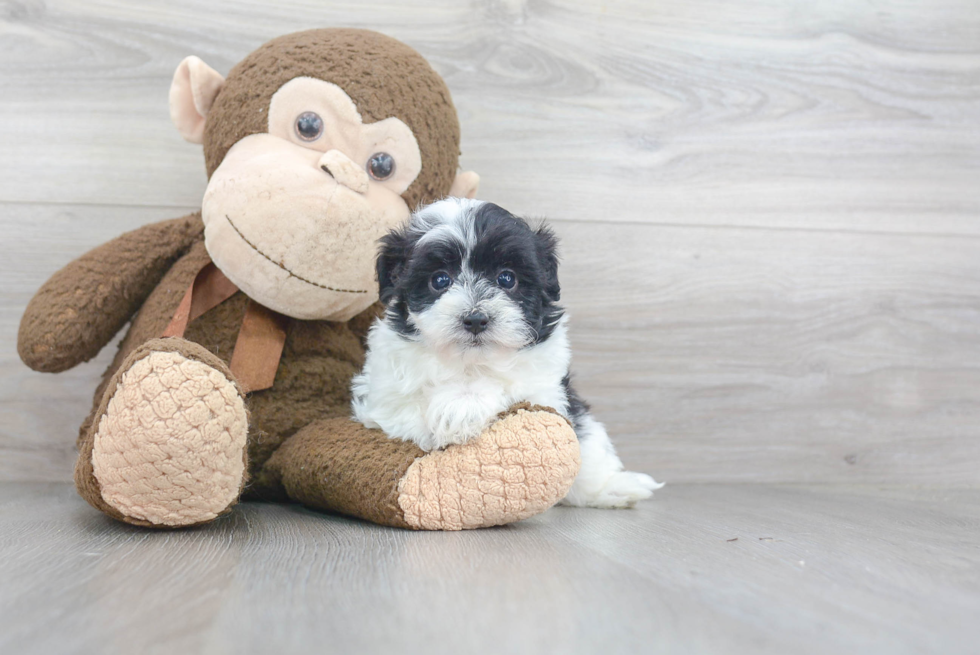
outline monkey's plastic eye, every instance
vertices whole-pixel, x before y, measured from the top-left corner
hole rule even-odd
[[[297,117],[295,124],[295,129],[298,136],[305,141],[313,141],[320,137],[323,131],[323,122],[320,116],[313,112],[305,112]]]
[[[367,169],[372,178],[379,180],[384,180],[388,178],[393,174],[395,166],[394,159],[387,153],[380,152],[373,155],[369,160],[367,165]]]
[[[517,282],[516,276],[514,272],[509,270],[505,270],[498,273],[497,284],[501,287],[509,290],[514,288]]]
[[[430,280],[430,285],[433,290],[440,291],[444,290],[450,286],[452,282],[451,277],[445,272],[441,271],[434,274],[433,275]]]

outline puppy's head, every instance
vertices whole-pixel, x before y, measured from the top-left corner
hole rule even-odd
[[[377,268],[381,299],[387,307],[386,321],[405,337],[420,340],[436,348],[474,348],[519,349],[548,339],[562,315],[559,301],[557,242],[552,232],[544,227],[533,229],[526,222],[494,204],[471,200],[451,198],[430,205],[413,214],[408,225],[383,237]]]

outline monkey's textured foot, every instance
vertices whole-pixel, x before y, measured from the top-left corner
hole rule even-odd
[[[133,354],[114,379],[115,387],[107,390],[102,412],[93,426],[91,462],[101,499],[127,522],[164,527],[178,527],[208,522],[227,510],[238,498],[246,475],[245,460],[248,419],[242,395],[221,361],[199,346],[178,338],[150,342]]]
[[[564,418],[549,410],[525,406],[510,410],[473,441],[428,454],[412,463],[399,485],[398,503],[410,528],[433,530],[459,530],[505,524],[533,516],[551,507],[564,497],[574,481],[580,467],[580,455],[575,433]]]

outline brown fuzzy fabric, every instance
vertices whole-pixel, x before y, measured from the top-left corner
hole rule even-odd
[[[117,333],[143,303],[180,255],[201,236],[203,229],[199,213],[149,225],[127,233],[83,255],[54,274],[31,299],[22,318],[18,335],[18,351],[23,361],[35,371],[60,372],[93,358]]]
[[[316,420],[349,415],[349,380],[364,364],[364,338],[373,318],[380,315],[381,305],[377,304],[348,323],[291,320],[288,326],[286,341],[273,388],[249,394],[247,405],[251,414],[249,445],[250,469],[254,475],[283,440]],[[92,416],[83,425],[80,438],[88,431],[111,380],[132,352],[162,333],[195,276],[210,261],[201,238],[171,268],[137,314],[95,396]],[[183,337],[188,341],[200,344],[226,364],[230,363],[239,328],[249,299],[240,292],[191,322]],[[261,496],[271,494],[259,484],[246,490]]]
[[[285,500],[290,498],[280,484],[281,474],[263,471],[263,466],[284,441],[301,429],[323,419],[339,418],[354,432],[366,433],[368,441],[380,442],[379,451],[392,445],[384,436],[349,421],[350,380],[363,364],[366,333],[373,319],[381,313],[380,303],[346,323],[292,320],[287,328],[287,338],[273,388],[249,394],[246,404],[250,413],[248,448],[249,475],[253,480],[245,490],[246,496]],[[117,518],[121,518],[98,497],[98,484],[93,477],[90,456],[95,427],[119,379],[136,353],[143,353],[147,344],[163,331],[184,294],[199,270],[210,261],[200,239],[170,269],[136,316],[96,394],[92,413],[82,426],[79,437],[80,458],[75,478],[79,491],[90,503]],[[190,323],[184,337],[192,345],[199,344],[221,362],[222,373],[227,370],[248,299],[244,294],[238,293]],[[364,506],[361,512],[340,500],[346,513],[380,516],[375,506]],[[394,486],[385,484],[375,492],[381,496],[394,493]],[[395,448],[391,457],[398,460],[401,451]],[[397,524],[396,518],[386,518],[386,524]],[[414,459],[409,457],[402,468],[407,468]]]
[[[394,116],[408,125],[417,139],[423,164],[421,173],[402,196],[410,208],[448,195],[458,167],[460,132],[456,111],[446,84],[420,54],[401,42],[373,31],[354,29],[316,29],[283,36],[268,42],[249,55],[231,70],[207,117],[203,143],[208,177],[218,167],[231,147],[245,136],[268,131],[268,107],[273,94],[285,83],[297,77],[309,76],[333,83],[344,89],[357,106],[365,123],[372,123]]]
[[[247,404],[251,417],[248,444],[249,474],[254,480],[245,490],[246,496],[287,499],[277,477],[262,473],[262,466],[283,442],[302,428],[322,419],[349,416],[350,379],[363,365],[366,333],[373,319],[381,313],[380,303],[346,323],[292,320],[287,328],[287,338],[273,388],[248,395]],[[147,297],[120,344],[118,352],[95,393],[92,412],[80,428],[78,444],[81,453],[75,479],[79,491],[89,502],[117,518],[118,512],[105,510],[91,495],[98,488],[91,471],[91,440],[96,420],[115,387],[116,379],[132,355],[163,332],[187,289],[197,274],[210,260],[204,247],[203,233],[198,229],[196,239],[174,263]],[[190,323],[185,333],[185,340],[201,345],[226,365],[230,361],[248,299],[244,294],[238,293]],[[98,279],[81,276],[78,282],[92,284]],[[199,215],[193,215],[189,219],[200,221]],[[376,511],[369,507],[364,510],[370,514]]]
[[[399,483],[416,459],[426,454],[413,443],[389,440],[380,430],[369,430],[345,416],[316,422],[308,426],[287,440],[269,459],[263,472],[268,487],[281,487],[288,497],[311,507],[357,516],[379,524],[405,528],[409,527],[398,504]]]
[[[112,377],[132,352],[146,342],[160,336],[170,321],[185,292],[201,268],[210,262],[203,240],[203,224],[198,213],[185,218],[192,219],[199,228],[195,238],[165,272],[134,317],[126,334],[120,343],[118,352],[95,392],[93,403],[93,414],[100,403]],[[91,413],[79,429],[79,443],[89,428],[94,417]],[[96,279],[79,279],[79,284],[98,285],[100,280]],[[65,268],[71,268],[78,260]]]

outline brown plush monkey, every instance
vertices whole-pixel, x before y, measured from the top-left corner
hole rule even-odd
[[[85,254],[54,275],[29,303],[20,327],[18,348],[23,361],[38,371],[61,372],[95,356],[129,320],[131,325],[95,396],[92,413],[81,427],[75,479],[80,494],[92,505],[118,520],[143,526],[176,527],[206,523],[229,511],[241,495],[299,502],[393,526],[421,529],[463,529],[507,523],[541,512],[563,498],[578,471],[578,442],[565,420],[545,408],[515,407],[470,443],[430,454],[349,420],[349,382],[364,361],[363,337],[379,311],[374,266],[377,239],[419,205],[447,195],[475,195],[478,176],[457,172],[459,145],[458,119],[446,85],[418,53],[396,40],[364,30],[320,29],[281,37],[265,44],[232,69],[226,80],[194,56],[181,62],[169,95],[173,121],[185,139],[203,144],[209,182],[200,213],[139,228]]]

